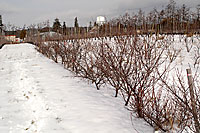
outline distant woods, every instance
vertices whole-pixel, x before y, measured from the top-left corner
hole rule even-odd
[[[59,33],[71,34],[75,33],[76,34],[81,34],[90,32],[92,34],[98,36],[104,36],[122,34],[128,34],[134,32],[142,33],[146,34],[151,33],[159,33],[164,34],[168,33],[173,34],[182,34],[200,32],[200,4],[196,5],[195,9],[192,10],[184,4],[181,6],[177,6],[175,1],[174,0],[170,0],[168,4],[162,9],[158,10],[155,8],[151,11],[147,13],[140,9],[138,12],[130,13],[132,14],[126,13],[116,18],[114,18],[101,25],[98,25],[95,21],[92,25],[91,21],[89,27],[83,27],[79,26],[77,17],[75,17],[74,22],[74,28],[75,29],[71,30],[65,27],[66,25],[61,26],[58,19],[55,19],[55,21],[53,25],[53,29],[55,29],[54,25],[60,28]]]
[[[97,22],[89,22],[89,25],[84,27],[80,25],[77,17],[74,18],[74,23],[72,27],[68,26],[66,22],[61,22],[57,17],[54,21],[52,27],[49,26],[49,22],[45,22],[34,26],[36,30],[37,29],[41,32],[53,31],[60,34],[64,35],[64,39],[83,38],[102,37],[106,37],[110,36],[111,37],[123,34],[126,35],[135,34],[137,31],[137,34],[189,34],[200,33],[200,4],[191,10],[188,6],[184,4],[181,6],[177,6],[174,0],[170,0],[168,4],[164,8],[159,10],[155,8],[150,12],[146,13],[141,9],[137,12],[131,13],[126,13],[116,18],[114,18],[102,24],[97,24]],[[34,28],[30,26],[27,30],[30,31]]]
[[[200,32],[200,4],[196,6],[196,10],[193,11],[188,7],[184,4],[182,6],[178,7],[175,2],[174,0],[170,0],[169,4],[163,9],[161,10],[154,9],[148,13],[144,14],[146,13],[140,9],[137,13],[134,13],[131,15],[127,13],[115,19],[113,19],[109,22],[106,24],[111,25],[113,26],[116,31],[124,32],[128,32],[136,30],[138,30],[138,32],[149,33],[177,33]]]
[[[177,6],[175,0],[170,0],[166,6],[159,10],[155,8],[150,11],[151,12],[146,13],[141,9],[136,12],[130,13],[126,13],[122,15],[115,18],[109,20],[102,24],[98,24],[97,22],[88,22],[89,26],[81,26],[77,17],[74,18],[73,26],[69,26],[67,22],[60,22],[59,18],[57,18],[53,21],[53,25],[51,27],[49,20],[42,22],[38,24],[33,24],[29,26],[24,28],[20,28],[10,24],[4,25],[3,28],[6,32],[12,33],[9,31],[14,31],[13,34],[22,39],[27,41],[31,41],[30,38],[35,38],[42,35],[44,40],[48,40],[49,37],[44,35],[43,33],[52,31],[59,34],[59,39],[68,40],[68,39],[83,38],[106,37],[111,37],[121,35],[132,35],[136,33],[139,34],[184,34],[191,35],[195,33],[200,33],[200,4],[192,9],[186,5]],[[55,36],[54,40],[58,39]],[[4,39],[2,38],[0,41]]]

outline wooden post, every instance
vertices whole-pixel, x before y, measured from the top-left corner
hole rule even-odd
[[[200,126],[199,122],[198,117],[196,106],[194,92],[194,87],[193,89],[194,85],[192,76],[192,72],[191,69],[187,69],[186,68],[188,81],[190,93],[190,97],[192,109],[192,114],[194,118],[195,128],[197,133],[200,133]]]

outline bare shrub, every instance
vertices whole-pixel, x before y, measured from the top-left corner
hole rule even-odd
[[[125,104],[131,111],[136,112],[137,116],[143,119],[156,129],[160,129],[163,131],[182,131],[188,129],[196,131],[195,122],[193,119],[194,114],[191,108],[191,101],[187,86],[179,71],[177,71],[177,76],[172,80],[168,80],[170,67],[181,51],[174,48],[172,42],[175,38],[162,36],[160,37],[153,35],[139,35],[136,34],[132,35],[121,35],[112,37],[108,40],[102,37],[86,39],[74,39],[63,41],[62,40],[42,42],[38,43],[38,50],[49,58],[53,59],[55,62],[59,62],[59,57],[64,67],[73,72],[78,76],[87,79],[96,85],[98,91],[102,85],[106,84],[113,87],[115,90],[115,98],[120,94],[125,99]],[[199,108],[199,89],[195,89],[195,98],[197,111]]]
[[[169,83],[167,79],[160,78],[162,79],[163,87],[164,87],[171,93],[172,99],[176,104],[175,103],[178,113],[178,114],[174,116],[179,123],[178,126],[180,129],[180,131],[184,131],[183,130],[187,131],[187,129],[194,132],[199,132],[200,127],[199,124],[200,115],[199,109],[200,111],[199,92],[199,88],[198,86],[194,86],[198,83],[198,81],[194,79],[198,79],[200,77],[197,77],[198,73],[194,74],[196,75],[191,80],[193,88],[191,88],[191,83],[187,84],[186,77],[186,75],[184,78],[183,72],[177,69],[176,72],[176,77],[173,78],[173,82]],[[187,75],[190,76],[192,75]]]

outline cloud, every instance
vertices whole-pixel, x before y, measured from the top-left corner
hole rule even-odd
[[[66,21],[68,25],[72,26],[74,22],[74,18],[77,17],[81,26],[87,25],[91,21],[95,21],[97,16],[101,15],[105,16],[109,19],[123,14],[128,11],[129,12],[137,12],[140,8],[147,12],[151,10],[155,7],[158,8],[162,8],[163,4],[165,6],[170,1],[168,0],[115,0],[109,1],[111,0],[1,0],[0,9],[0,14],[4,14],[3,15],[4,22],[10,22],[20,26],[26,25],[39,23],[44,21],[49,20],[53,22],[55,18],[60,18],[61,22]],[[189,4],[189,6],[195,6],[195,4],[200,3],[199,0],[194,0],[190,1],[184,0],[175,0],[178,4],[182,3]]]
[[[152,9],[156,7],[162,7],[163,4],[164,6],[167,2],[163,0],[141,0],[143,1],[139,0],[123,0],[125,1],[121,2],[118,8],[118,10],[123,11],[129,10],[136,11],[140,9],[145,10]]]

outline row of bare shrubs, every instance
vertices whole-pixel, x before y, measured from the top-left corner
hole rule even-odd
[[[195,97],[195,106],[199,112],[193,112],[191,106],[191,95],[188,91],[189,87],[185,82],[187,81],[182,77],[182,73],[177,70],[175,79],[169,79],[169,75],[172,70],[172,65],[177,56],[180,51],[173,49],[169,50],[172,40],[165,36],[143,36],[135,34],[136,35],[122,36],[116,36],[109,40],[105,37],[97,40],[93,39],[78,39],[63,41],[57,41],[37,42],[37,50],[49,58],[53,59],[56,63],[60,61],[65,68],[73,72],[78,76],[86,79],[94,83],[98,91],[104,85],[108,85],[115,89],[115,98],[119,95],[123,97],[126,105],[132,111],[136,113],[138,117],[142,118],[156,129],[164,131],[186,131],[188,130],[198,132],[200,127],[199,122],[200,116],[199,87],[194,87]],[[193,120],[194,116],[197,117],[197,121]]]

